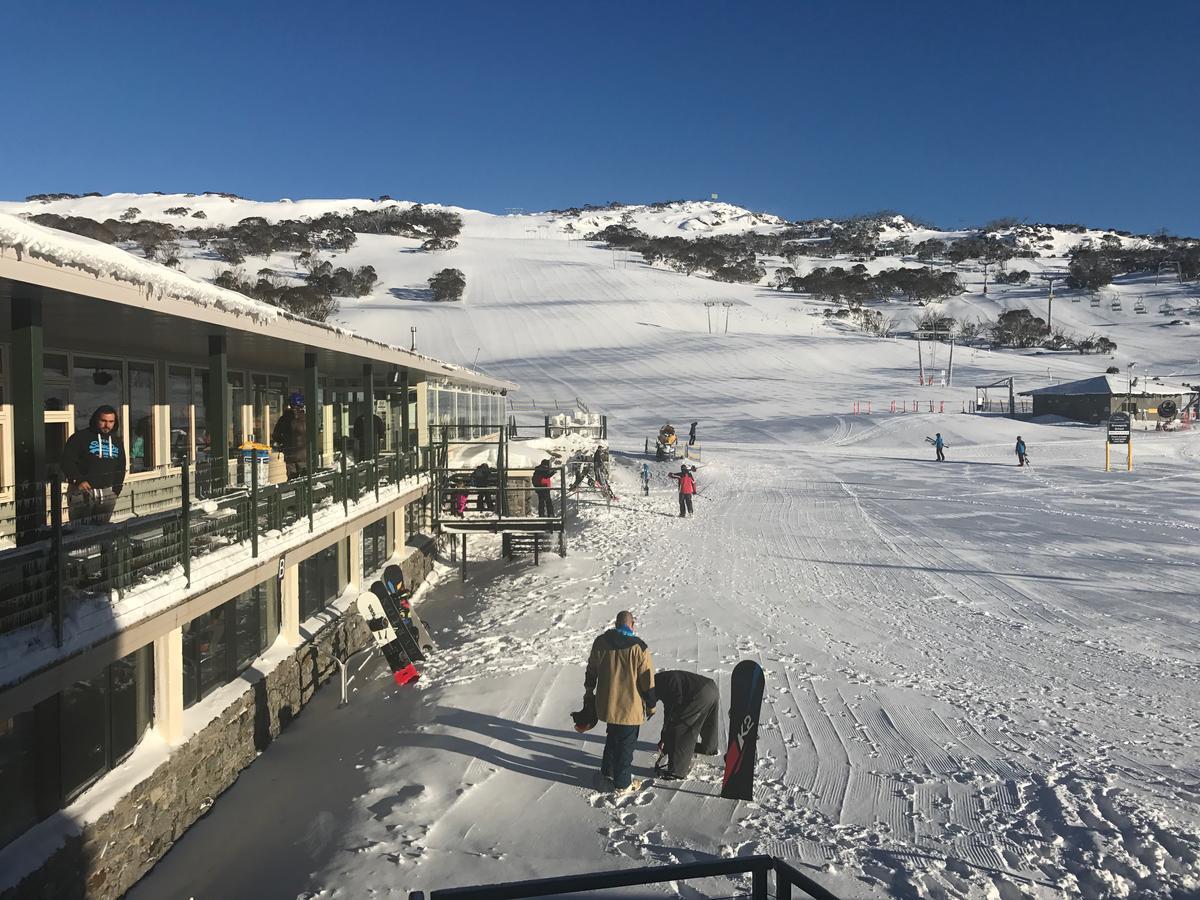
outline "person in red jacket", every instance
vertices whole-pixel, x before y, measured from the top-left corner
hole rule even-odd
[[[553,472],[550,459],[543,459],[533,471],[531,479],[538,503],[538,517],[555,517],[555,511],[551,495],[551,490],[553,483]]]
[[[695,467],[690,468],[684,463],[679,473],[669,473],[669,477],[677,481],[679,486],[679,516],[691,515],[693,511],[692,496],[697,492],[694,474]]]

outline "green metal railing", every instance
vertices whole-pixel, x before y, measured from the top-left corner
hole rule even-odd
[[[225,462],[181,466],[178,503],[167,509],[113,523],[101,511],[92,516],[72,514],[70,521],[63,522],[62,483],[55,477],[39,486],[50,497],[48,523],[37,541],[0,553],[0,635],[49,622],[58,644],[62,644],[64,625],[71,608],[86,599],[124,594],[141,582],[179,569],[190,588],[194,560],[227,547],[248,543],[252,558],[259,555],[261,538],[271,532],[281,532],[307,519],[309,531],[315,530],[315,513],[342,505],[342,516],[350,515],[350,505],[372,494],[377,501],[383,489],[428,470],[429,452],[413,450],[315,472],[281,484],[258,484],[257,467],[250,465],[242,484],[218,489],[213,467]],[[32,496],[38,487],[30,484],[24,496]]]

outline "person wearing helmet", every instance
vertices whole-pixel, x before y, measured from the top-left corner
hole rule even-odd
[[[291,480],[307,474],[307,425],[304,395],[297,391],[292,393],[288,399],[288,408],[279,418],[272,432],[272,446],[283,452],[288,479]]]
[[[1021,436],[1018,436],[1016,440],[1015,450],[1018,460],[1019,467],[1023,467],[1028,464],[1026,444]]]
[[[681,465],[680,473],[669,473],[669,477],[678,482],[679,490],[678,496],[679,500],[679,516],[691,515],[693,511],[692,497],[697,492],[696,483],[694,475],[695,467],[689,467],[686,463]]]

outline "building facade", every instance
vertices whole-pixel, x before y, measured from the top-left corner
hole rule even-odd
[[[138,260],[116,262],[81,239],[37,229],[37,245],[0,248],[0,659],[0,896],[116,897],[129,888],[298,713],[319,685],[372,639],[352,602],[387,563],[399,563],[414,588],[432,568],[428,425],[446,424],[478,436],[502,422],[509,383],[295,317]],[[101,406],[115,409],[119,424],[108,439],[119,448],[128,474],[111,510],[101,517],[76,517],[78,489],[64,478],[64,447]],[[283,452],[265,449],[290,400],[302,394],[306,426]]]

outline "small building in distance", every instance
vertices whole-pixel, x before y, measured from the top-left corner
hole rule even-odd
[[[1077,421],[1094,423],[1105,421],[1115,412],[1125,412],[1136,418],[1156,414],[1160,403],[1166,400],[1173,400],[1179,409],[1183,409],[1194,392],[1189,386],[1142,377],[1112,374],[1103,374],[1089,378],[1020,392],[1020,396],[1032,397],[1033,416],[1054,415]]]

